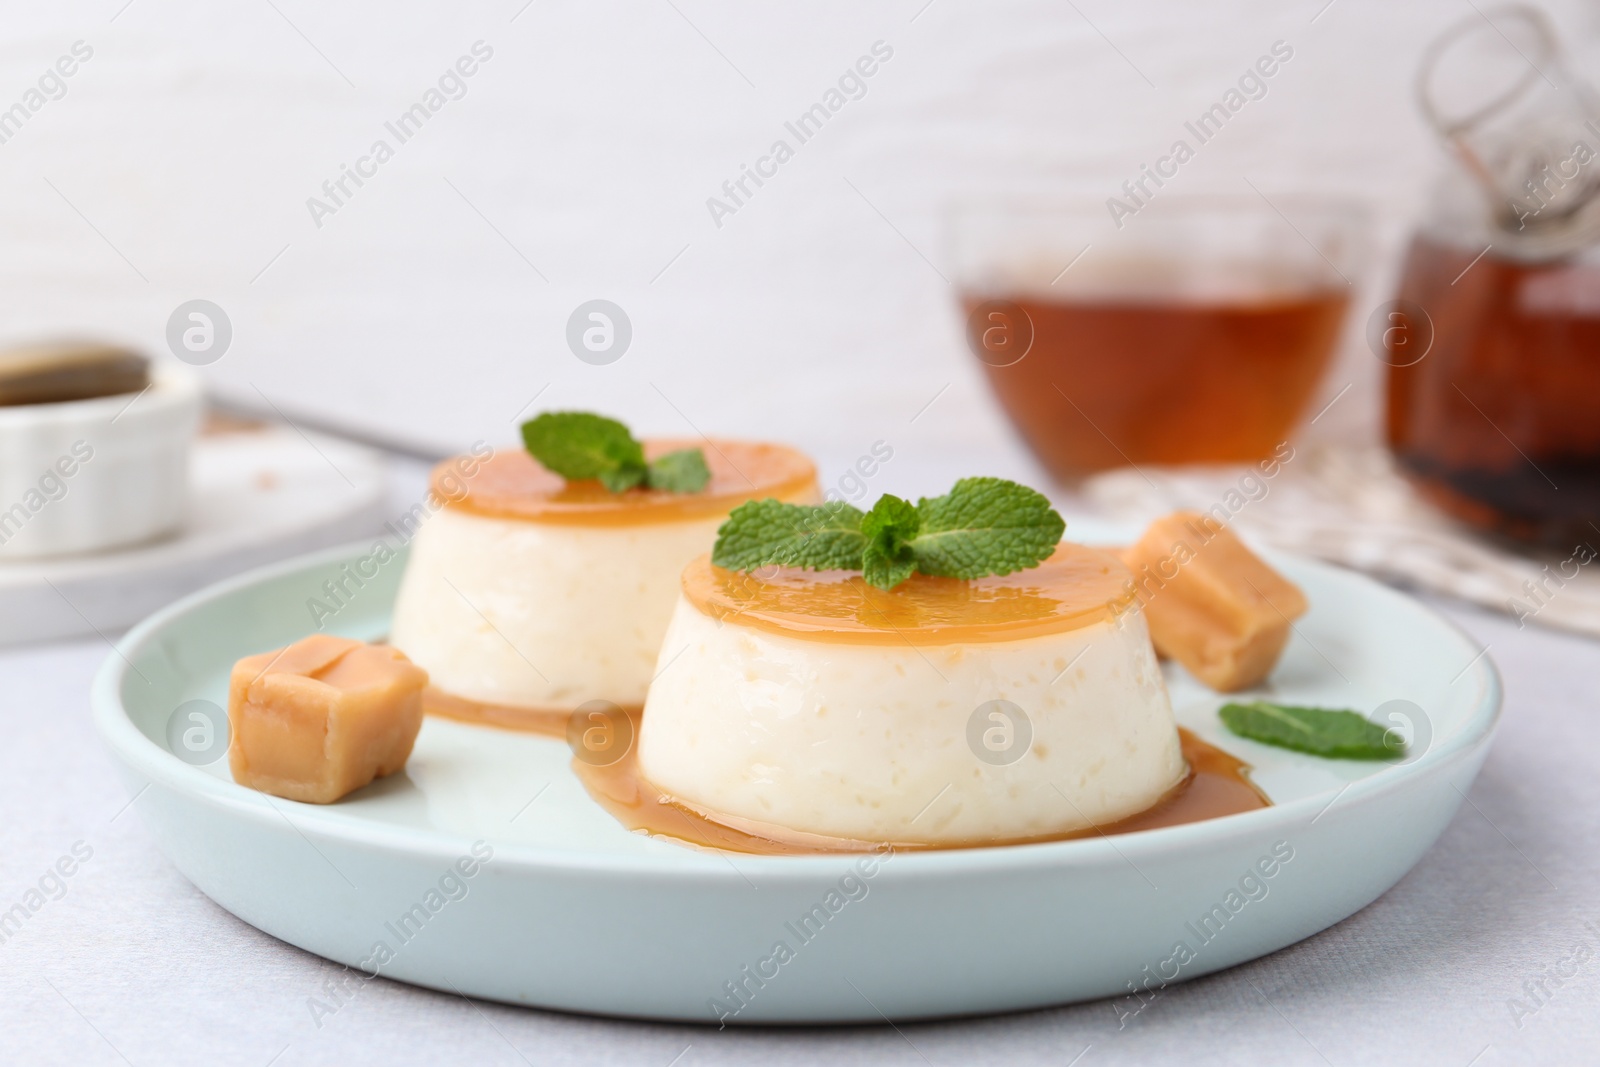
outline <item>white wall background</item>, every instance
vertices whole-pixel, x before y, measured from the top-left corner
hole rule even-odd
[[[0,340],[63,333],[106,333],[163,352],[165,320],[178,302],[201,296],[224,306],[234,323],[233,349],[203,373],[214,388],[447,446],[513,438],[512,418],[541,390],[538,406],[585,406],[622,415],[643,432],[764,435],[805,445],[836,471],[880,437],[894,443],[900,468],[879,489],[938,491],[923,471],[1039,476],[1010,435],[962,344],[951,292],[941,273],[940,208],[956,195],[1080,191],[1102,198],[1160,153],[1277,38],[1296,49],[1262,100],[1250,104],[1168,187],[1188,191],[1336,191],[1367,197],[1381,214],[1380,255],[1354,313],[1343,364],[1324,396],[1359,383],[1317,431],[1362,434],[1376,411],[1376,365],[1358,335],[1368,310],[1388,293],[1396,244],[1420,210],[1438,155],[1412,104],[1412,74],[1425,41],[1475,8],[1461,0],[1228,0],[1121,3],[1111,0],[823,0],[781,5],[708,0],[505,0],[424,4],[295,0],[103,0],[9,7],[0,30],[0,108],[10,103],[79,38],[95,55],[0,151]],[[854,101],[719,230],[704,202],[879,39],[895,49],[861,101]],[[452,101],[320,230],[305,204],[479,38],[495,53]],[[621,362],[598,368],[575,360],[563,341],[568,313],[594,296],[617,301],[633,318],[634,344]],[[1580,52],[1600,30],[1600,5],[1567,3],[1549,8]]]

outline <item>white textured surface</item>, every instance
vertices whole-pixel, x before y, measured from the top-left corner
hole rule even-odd
[[[1239,190],[1246,176],[1268,194],[1311,187],[1366,194],[1379,206],[1388,251],[1421,207],[1434,154],[1410,103],[1410,74],[1427,36],[1472,10],[1451,0],[1340,0],[1285,4],[1263,0],[1138,4],[1028,0],[805,4],[779,9],[705,0],[626,4],[549,0],[451,4],[207,4],[199,0],[108,0],[11,9],[0,53],[0,102],[9,103],[79,37],[97,54],[0,152],[0,268],[8,337],[95,329],[158,349],[167,315],[183,299],[216,299],[234,319],[234,348],[203,373],[215,385],[456,445],[513,435],[512,418],[548,383],[539,405],[599,405],[651,432],[682,432],[686,419],[721,433],[785,438],[816,453],[826,487],[878,438],[896,449],[870,491],[936,492],[964,473],[1040,477],[1009,436],[958,341],[949,290],[939,276],[938,206],[948,195],[1004,189],[1114,191],[1278,37],[1294,43],[1297,59],[1181,174],[1185,189]],[[1121,1029],[1108,1003],[940,1026],[757,1033],[629,1024],[500,1008],[376,982],[318,1030],[306,1004],[333,969],[232,919],[174,873],[139,822],[90,729],[85,689],[106,649],[97,640],[0,654],[0,904],[17,900],[79,839],[95,855],[0,953],[0,1058],[17,1063],[132,1064],[559,1063],[1071,1063],[1243,1063],[1577,1064],[1600,1042],[1600,962],[1593,957],[1518,1027],[1507,1004],[1600,927],[1593,691],[1600,645],[1454,608],[1502,666],[1509,690],[1505,727],[1463,811],[1435,849],[1390,894],[1335,929],[1271,958],[1167,992]],[[880,37],[897,49],[872,86],[719,231],[703,202]],[[344,211],[314,229],[304,202],[480,36],[497,55]],[[608,368],[578,363],[561,340],[572,307],[597,295],[621,302],[635,322],[634,347]],[[1323,397],[1356,383],[1314,431],[1357,434],[1372,423],[1376,366],[1354,333]],[[1570,29],[1594,34],[1600,8],[1573,0],[1550,6]],[[1390,286],[1380,259],[1357,322]]]
[[[1166,687],[1140,613],[1052,635],[1015,641],[942,646],[866,645],[798,639],[727,620],[714,620],[681,597],[666,633],[639,738],[640,771],[649,782],[704,811],[812,834],[875,841],[961,842],[1039,836],[1117,821],[1150,807],[1177,783],[1184,769]],[[1010,701],[1026,716],[1027,726],[1003,718],[981,725],[1007,731],[993,738],[998,764],[973,758],[968,719],[995,698]]]

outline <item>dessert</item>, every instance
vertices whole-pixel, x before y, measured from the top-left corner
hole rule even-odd
[[[1178,512],[1153,522],[1139,541],[1123,554],[1134,575],[1134,587],[1157,652],[1179,662],[1206,685],[1225,693],[1255,686],[1273,670],[1287,642],[1293,622],[1309,608],[1303,593],[1243,545],[1235,535],[1215,520],[1195,512]]]
[[[1161,672],[1141,618],[1116,623],[1129,573],[1112,554],[1067,543],[1036,570],[968,582],[917,575],[889,594],[872,588],[857,574],[786,570],[768,579],[714,567],[704,555],[687,569],[661,659],[676,659],[653,685],[640,729],[640,774],[676,801],[728,824],[768,836],[794,834],[877,842],[958,844],[1042,837],[1120,820],[1155,805],[1187,775]]]
[[[228,714],[230,731],[229,763],[234,779],[240,784],[281,797],[313,803],[330,803],[378,778],[401,771],[409,756],[422,722],[421,693],[428,676],[396,649],[321,634],[307,637],[283,649],[239,659],[231,672]]]
[[[1154,806],[1183,784],[1188,775],[1163,678],[1141,616],[1128,610],[1134,598],[1130,573],[1115,554],[1060,542],[1061,520],[1038,493],[995,479],[966,479],[946,497],[910,503],[887,496],[866,515],[842,505],[790,509],[765,501],[740,508],[721,532],[715,552],[688,566],[640,727],[638,773],[671,801],[738,830],[770,838],[947,846],[1044,838],[1120,821]]]
[[[580,704],[601,699],[634,710],[643,704],[685,564],[706,549],[732,508],[751,498],[772,496],[792,502],[818,499],[814,466],[802,454],[779,445],[736,441],[633,441],[621,425],[595,416],[545,415],[524,431],[545,462],[524,451],[496,453],[469,477],[435,489],[445,505],[425,522],[415,539],[397,602],[390,641],[430,673],[429,711],[523,728],[565,731],[567,716]],[[704,477],[693,476],[694,454],[697,445]],[[595,423],[611,425],[606,437],[592,437]],[[567,436],[552,445],[550,427]],[[455,469],[440,467],[435,481]]]

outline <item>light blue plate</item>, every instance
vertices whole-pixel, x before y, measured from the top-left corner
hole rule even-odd
[[[1223,700],[1172,667],[1167,676],[1179,723],[1249,762],[1275,807],[1170,829],[1047,844],[895,855],[872,863],[832,856],[784,858],[705,853],[627,832],[592,801],[568,767],[570,752],[560,741],[428,719],[406,771],[327,807],[279,800],[233,784],[224,759],[198,767],[177,758],[167,738],[176,708],[195,698],[226,706],[226,676],[235,658],[290,643],[314,628],[307,602],[367,551],[362,545],[256,571],[181,601],[133,629],[100,671],[94,686],[94,716],[147,823],[174,864],[211,899],[264,932],[351,967],[446,991],[555,1009],[693,1021],[840,1023],[993,1012],[1120,995],[1119,1012],[1137,1011],[1143,992],[1253,959],[1316,933],[1367,905],[1408,871],[1447,825],[1484,759],[1498,718],[1500,687],[1493,665],[1462,633],[1411,599],[1352,572],[1299,559],[1271,556],[1313,604],[1266,691],[1277,700],[1372,710],[1394,699],[1412,702],[1413,757],[1400,765],[1321,760],[1243,740],[1224,732],[1214,712]],[[371,640],[385,634],[404,558],[385,564],[328,622],[329,631]]]

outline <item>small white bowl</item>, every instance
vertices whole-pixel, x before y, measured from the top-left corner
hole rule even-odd
[[[126,394],[67,402],[0,407],[0,560],[87,553],[156,539],[175,532],[184,520],[190,447],[198,427],[202,405],[199,378],[183,367],[154,367],[151,384],[142,394]]]

